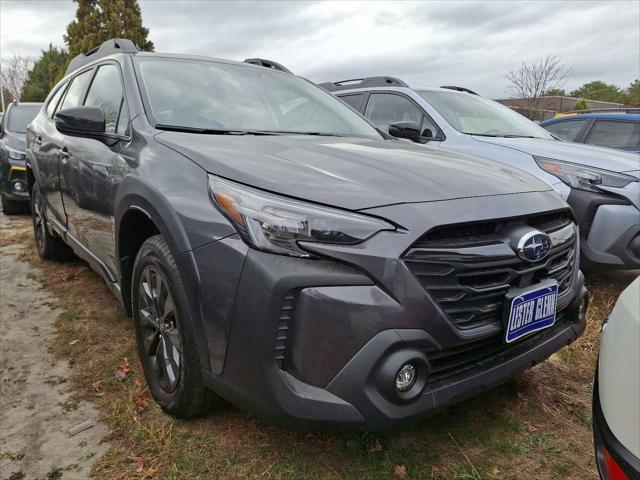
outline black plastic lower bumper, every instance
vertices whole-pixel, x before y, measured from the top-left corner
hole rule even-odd
[[[613,478],[621,478],[614,475],[621,470],[629,480],[640,480],[640,460],[621,444],[610,429],[604,416],[600,403],[597,373],[593,388],[592,419],[595,451],[599,473],[601,478],[605,480]]]

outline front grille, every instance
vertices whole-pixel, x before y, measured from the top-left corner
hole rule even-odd
[[[505,343],[502,336],[494,336],[484,340],[474,342],[440,352],[427,354],[429,359],[430,371],[427,389],[435,389],[440,385],[449,383],[455,378],[463,378],[479,371],[485,371],[495,366],[503,363],[520,354],[528,351],[536,345],[553,336],[558,330],[564,328],[568,323],[562,310],[557,315],[556,323],[552,327],[533,334],[513,343]]]
[[[296,292],[291,291],[285,296],[281,308],[278,329],[276,334],[275,351],[275,361],[278,368],[284,370],[286,357],[288,336],[289,332],[290,324],[293,319],[296,299]]]
[[[560,296],[570,288],[576,254],[575,247],[576,243],[575,226],[568,213],[563,211],[531,217],[504,219],[487,222],[440,227],[429,232],[415,242],[402,259],[429,294],[458,328],[465,330],[487,325],[501,323],[505,295],[511,287],[524,288],[551,277],[558,281]],[[516,256],[507,234],[524,226],[528,226],[549,234],[553,241],[553,246],[548,256],[541,261],[530,263]]]

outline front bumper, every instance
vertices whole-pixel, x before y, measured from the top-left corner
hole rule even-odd
[[[6,168],[3,168],[2,174],[0,180],[0,189],[4,197],[10,200],[17,201],[29,201],[29,196],[26,177],[26,167],[24,166],[24,162],[13,162],[8,164]]]
[[[598,377],[597,371],[593,388],[592,419],[595,451],[598,469],[600,476],[603,480],[622,478],[620,475],[621,470],[629,480],[640,480],[640,459],[636,457],[617,439],[609,427],[601,407],[599,394]]]
[[[462,222],[483,220],[481,211],[491,220],[499,208],[505,218],[565,208],[556,195],[538,193],[514,196],[507,203],[501,198],[460,199],[443,204],[391,206],[375,213],[408,227],[399,233],[383,232],[366,241],[366,246],[348,247],[306,245],[322,259],[314,260],[278,256],[247,248],[235,235],[192,252],[201,278],[202,309],[211,362],[204,375],[210,388],[233,403],[276,423],[305,426],[334,425],[371,429],[388,427],[426,414],[505,381],[518,372],[533,366],[579,336],[585,328],[584,315],[578,315],[578,305],[587,293],[575,261],[570,283],[559,299],[560,319],[554,327],[507,346],[502,343],[501,328],[494,323],[468,329],[458,328],[430,296],[401,256],[423,233],[435,226],[450,223],[450,217]],[[390,387],[399,367],[409,359],[419,365],[420,389],[398,397]],[[241,270],[234,268],[216,273],[217,265],[234,262]]]
[[[588,264],[624,269],[631,269],[640,268],[640,212],[635,204],[629,199],[623,196],[604,192],[598,193],[572,189],[567,201],[574,211],[579,223],[581,239],[581,253]]]

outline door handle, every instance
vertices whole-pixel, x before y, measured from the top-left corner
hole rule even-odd
[[[69,158],[69,153],[67,148],[65,147],[64,147],[59,150],[59,154],[60,160],[62,164],[66,164]]]

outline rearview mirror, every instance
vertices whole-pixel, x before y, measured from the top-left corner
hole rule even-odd
[[[403,121],[399,122],[391,123],[388,130],[390,135],[399,138],[408,139],[414,141],[418,141],[420,138],[420,129],[416,122],[410,121]]]
[[[103,111],[99,107],[89,106],[82,106],[63,109],[57,112],[54,117],[56,129],[61,133],[71,135],[97,135],[105,133],[105,116]]]

